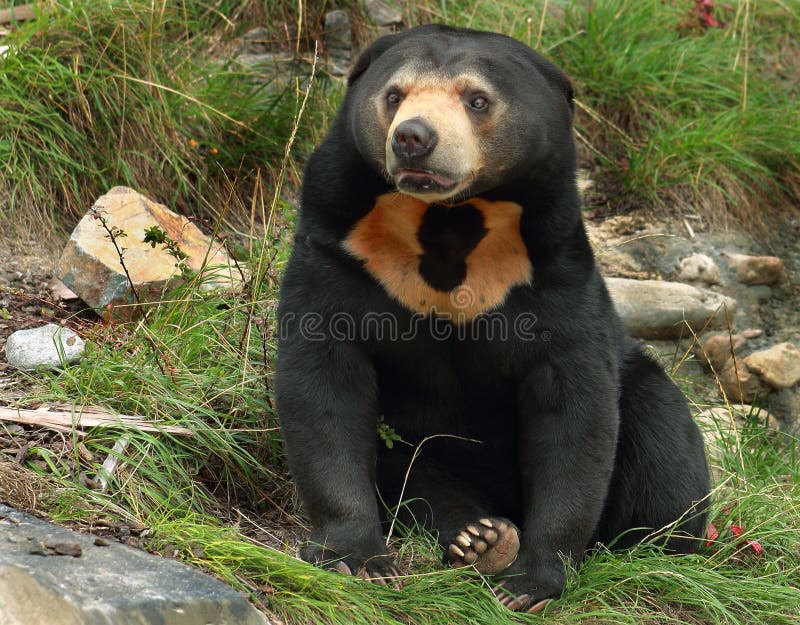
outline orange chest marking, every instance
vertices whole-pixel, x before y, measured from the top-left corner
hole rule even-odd
[[[399,192],[379,196],[373,209],[355,225],[343,243],[344,248],[353,256],[363,261],[366,269],[396,300],[413,312],[447,314],[456,322],[464,322],[502,305],[513,286],[531,284],[532,266],[520,232],[521,205],[511,202],[490,202],[476,197],[455,205],[430,205]]]

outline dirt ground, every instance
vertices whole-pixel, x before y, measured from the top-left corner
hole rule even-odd
[[[7,337],[15,331],[34,327],[49,323],[68,325],[77,331],[94,318],[93,314],[79,312],[85,307],[79,301],[63,302],[49,287],[62,241],[50,241],[45,245],[37,241],[4,241],[0,236],[0,356],[0,402],[10,398],[9,391],[14,398],[24,392],[20,389],[8,390],[17,386],[13,370],[5,361],[4,350]]]

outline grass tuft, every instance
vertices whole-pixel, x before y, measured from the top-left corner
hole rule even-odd
[[[206,55],[211,43],[205,33],[218,37],[219,12],[207,9],[205,3],[186,3],[161,0],[156,3],[103,1],[54,3],[34,21],[22,23],[2,41],[11,48],[0,61],[0,197],[0,218],[19,235],[70,227],[110,186],[128,185],[181,212],[217,221],[231,194],[230,180],[238,179],[239,193],[251,193],[257,177],[270,178],[269,163],[278,160],[291,130],[297,104],[293,71],[302,76],[302,67],[288,64],[279,82],[270,66],[248,67],[231,60],[219,60]],[[227,216],[235,225],[248,223],[248,207],[239,206]]]

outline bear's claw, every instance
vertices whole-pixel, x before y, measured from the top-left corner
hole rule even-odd
[[[445,560],[456,567],[473,565],[481,573],[489,575],[500,573],[516,560],[519,549],[519,531],[514,524],[503,517],[481,518],[477,523],[468,525],[456,535],[446,549]]]
[[[548,598],[531,603],[531,598],[529,594],[525,593],[519,595],[515,595],[509,592],[505,587],[505,580],[491,589],[494,595],[503,606],[512,611],[519,611],[523,610],[528,613],[536,613],[542,611],[552,599]]]

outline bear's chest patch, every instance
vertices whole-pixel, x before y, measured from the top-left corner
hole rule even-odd
[[[364,263],[365,268],[384,288],[387,292],[409,310],[427,315],[432,313],[450,315],[453,322],[464,322],[501,305],[514,286],[531,283],[532,266],[519,230],[522,207],[514,202],[489,202],[478,197],[453,205],[431,204],[397,192],[379,196],[372,210],[355,225],[343,243],[346,250]]]

